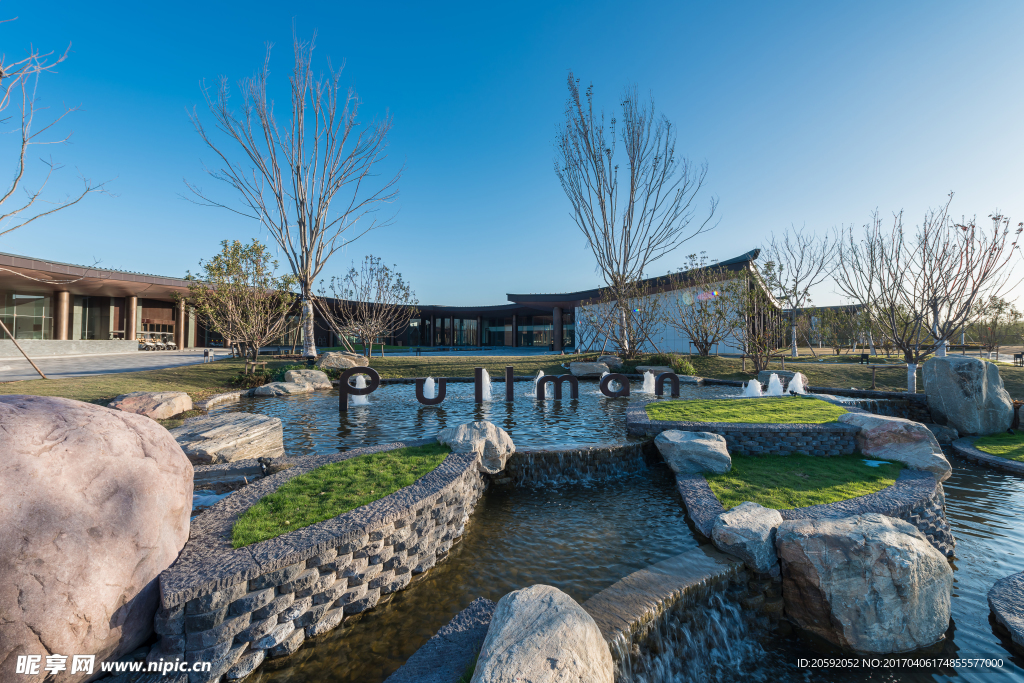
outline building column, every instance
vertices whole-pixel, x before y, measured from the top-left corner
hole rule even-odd
[[[477,318],[477,336],[476,345],[481,348],[484,344],[483,339],[483,329],[482,325],[483,317],[478,315]]]
[[[455,319],[452,314],[449,318],[449,346],[456,346],[456,340]]]
[[[58,291],[55,295],[53,338],[57,340],[68,340],[70,307],[70,294],[66,291]]]
[[[518,347],[518,316],[513,313],[512,320],[512,347]]]
[[[125,340],[133,340],[137,339],[137,296],[131,295],[125,297]]]
[[[562,311],[561,307],[553,307],[552,318],[553,316],[553,348],[554,352],[561,352],[563,348],[563,338],[562,315]]]
[[[428,346],[433,347],[437,345],[437,336],[436,323],[437,319],[432,315],[430,317],[429,342]]]
[[[179,349],[183,349],[185,345],[185,303],[183,299],[179,299],[176,306],[176,316],[174,336],[174,341]]]

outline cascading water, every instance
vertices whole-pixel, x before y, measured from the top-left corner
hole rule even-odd
[[[796,373],[789,383],[787,388],[788,392],[801,395],[806,394],[806,389],[803,383],[803,375],[800,373]]]
[[[749,381],[745,386],[743,396],[746,397],[760,397],[763,395],[761,385],[758,380],[754,379]]]
[[[643,377],[643,383],[640,392],[648,394],[655,394],[655,378],[653,372],[649,371],[645,371]]]
[[[369,405],[369,397],[364,395],[350,395],[349,400],[349,405]],[[355,375],[355,388],[360,389],[366,389],[366,380],[364,375]]]
[[[423,392],[424,398],[428,399],[432,399],[436,397],[435,381],[432,377],[428,377],[424,382]]]
[[[482,397],[484,401],[492,401],[492,386],[488,371],[485,368],[482,373]]]
[[[784,395],[783,385],[782,385],[781,381],[776,373],[771,373],[768,384],[766,395],[773,397],[780,397]]]
[[[711,596],[706,607],[698,607],[681,613],[671,610],[663,615],[638,648],[634,646],[631,652],[621,653],[616,668],[615,683],[702,683],[706,681],[755,681],[767,679],[767,673],[759,667],[766,653],[749,632],[741,611],[737,606],[716,594]]]

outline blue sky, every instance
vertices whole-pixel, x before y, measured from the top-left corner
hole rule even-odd
[[[405,165],[395,225],[356,241],[328,265],[328,277],[370,252],[398,265],[425,304],[503,304],[506,292],[573,291],[598,284],[592,262],[553,171],[554,139],[564,108],[568,70],[595,87],[598,101],[610,110],[628,83],[652,93],[659,109],[679,127],[678,150],[710,167],[704,200],[718,196],[720,225],[654,266],[653,274],[676,267],[686,253],[705,250],[711,258],[727,259],[761,244],[767,234],[797,224],[822,233],[839,224],[864,224],[876,206],[885,214],[902,209],[914,220],[955,190],[954,213],[983,217],[996,208],[1024,220],[1021,37],[1024,2],[713,3],[395,3],[301,2],[105,3],[2,1],[0,15],[18,19],[0,26],[7,55],[15,56],[28,45],[73,51],[59,73],[42,81],[42,103],[82,106],[69,122],[74,144],[51,150],[71,181],[76,168],[89,177],[108,180],[112,196],[91,196],[77,207],[0,239],[0,251],[177,276],[215,252],[221,239],[265,237],[251,221],[185,201],[183,178],[216,190],[203,174],[203,161],[213,162],[188,121],[187,108],[202,104],[200,82],[247,77],[260,65],[268,40],[276,45],[272,65],[279,85],[290,71],[292,22],[304,38],[317,31],[318,58],[346,64],[342,80],[359,90],[367,120],[388,112],[395,117],[389,152],[392,163]],[[827,288],[818,293],[817,304],[839,301]]]

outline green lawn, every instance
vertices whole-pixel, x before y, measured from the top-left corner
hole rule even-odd
[[[448,447],[437,443],[364,455],[344,461],[323,466],[289,480],[271,494],[261,499],[238,518],[232,530],[232,546],[237,548],[273,538],[329,519],[382,498],[411,484],[436,468],[450,452]]]
[[[784,423],[818,424],[836,421],[839,416],[846,413],[845,409],[823,401],[789,396],[787,397],[705,400],[672,400],[658,401],[647,404],[646,411],[650,419],[665,421],[759,423],[779,424]]]
[[[974,446],[983,452],[1014,461],[1024,462],[1024,434],[1019,432],[1015,434],[1001,433],[981,437],[975,440]]]
[[[803,455],[771,455],[755,457],[738,454],[733,456],[731,472],[720,475],[705,475],[710,486],[725,508],[729,509],[745,501],[752,501],[771,509],[787,509],[836,502],[876,492],[894,484],[902,467],[901,462],[871,467],[864,463],[862,456],[852,455],[833,457],[823,457]]]

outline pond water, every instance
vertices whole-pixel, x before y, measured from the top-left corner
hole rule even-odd
[[[256,683],[373,683],[383,681],[439,629],[480,595],[495,601],[510,591],[538,583],[556,586],[581,602],[632,572],[698,545],[686,524],[671,472],[661,464],[644,472],[597,485],[579,485],[550,488],[522,488],[511,491],[490,490],[482,497],[460,542],[445,561],[416,579],[408,588],[395,594],[391,602],[354,618],[314,642],[309,642],[290,658],[266,662],[250,679]]]
[[[533,382],[517,382],[515,402],[504,402],[504,382],[495,382],[493,394],[498,400],[474,404],[474,385],[470,383],[449,383],[445,400],[439,406],[426,406],[417,402],[413,384],[384,385],[370,395],[368,405],[351,406],[345,414],[338,411],[338,391],[326,391],[280,397],[250,398],[216,407],[212,412],[250,412],[280,417],[284,425],[285,453],[290,456],[325,453],[405,439],[419,439],[431,436],[444,427],[479,420],[490,421],[508,432],[519,450],[603,443],[623,443],[637,439],[626,435],[624,413],[630,399],[605,397],[598,389],[597,382],[580,382],[580,397],[575,400],[568,399],[568,386],[562,400],[536,401]],[[702,387],[682,386],[680,395],[685,398],[710,398],[740,395],[736,387]],[[641,382],[631,382],[631,392],[637,397]]]

